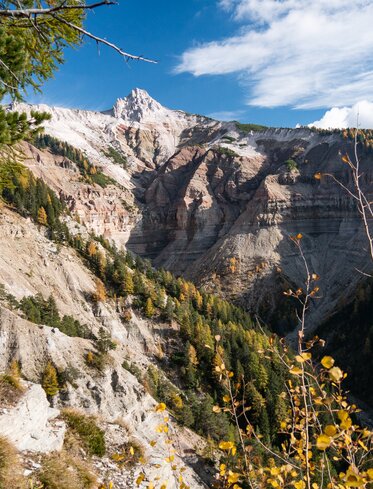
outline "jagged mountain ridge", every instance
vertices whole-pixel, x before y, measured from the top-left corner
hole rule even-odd
[[[305,251],[315,271],[321,275],[325,299],[314,306],[313,329],[332,313],[340,301],[348,301],[362,277],[355,269],[366,270],[365,239],[362,226],[351,199],[331,180],[315,181],[312,176],[318,171],[333,173],[349,183],[348,171],[341,163],[339,153],[351,149],[351,143],[337,133],[321,134],[306,128],[294,129],[258,128],[244,130],[234,122],[222,122],[165,108],[142,90],[134,89],[128,97],[117,100],[112,110],[102,113],[58,108],[34,107],[52,112],[52,120],[45,125],[46,132],[68,142],[82,150],[109,175],[125,186],[139,210],[135,218],[128,217],[124,232],[117,234],[109,211],[101,218],[99,212],[88,213],[82,218],[88,227],[102,230],[119,244],[126,244],[135,252],[152,259],[157,266],[162,266],[226,293],[251,310],[275,310],[284,284],[302,284],[302,267],[290,244],[289,235],[299,232],[304,234]],[[105,154],[109,145],[121,151],[128,160],[127,169],[119,168]],[[362,166],[366,168],[364,183],[366,189],[371,192],[371,154],[363,154]],[[228,261],[234,257],[239,263],[237,274],[229,274]],[[110,229],[97,225],[100,220],[112,221]],[[295,168],[289,169],[286,162],[289,158],[294,160]],[[78,206],[82,199],[78,193],[73,199]],[[341,275],[348,285],[341,288]],[[285,322],[277,315],[276,322]],[[289,329],[290,325],[284,325],[279,327]]]

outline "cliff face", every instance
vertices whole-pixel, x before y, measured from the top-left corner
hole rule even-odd
[[[312,270],[321,276],[322,299],[313,303],[310,330],[314,329],[333,312],[338,302],[348,301],[363,276],[357,270],[370,271],[370,262],[366,251],[367,243],[362,224],[353,201],[337,184],[327,177],[320,181],[313,178],[316,171],[334,174],[347,186],[351,185],[348,169],[341,162],[340,153],[351,151],[351,145],[337,135],[321,136],[310,131],[270,131],[250,136],[251,154],[235,155],[215,147],[205,148],[183,148],[163,165],[154,177],[144,196],[145,212],[131,233],[128,247],[141,254],[152,258],[157,266],[163,266],[238,300],[245,308],[265,314],[282,333],[290,330],[292,326],[281,317],[282,293],[286,285],[302,286],[306,274],[299,255],[289,236],[303,233],[302,243],[306,257]],[[369,194],[372,187],[372,157],[368,154],[361,154],[364,190]],[[285,162],[290,159],[296,162],[296,168],[289,169]],[[241,148],[240,143],[229,146],[238,152]],[[234,274],[230,265],[233,258],[236,264]]]
[[[62,139],[84,151],[95,165],[115,180],[116,184],[105,189],[82,184],[49,153],[37,155],[32,148],[28,166],[63,195],[70,208],[89,229],[105,236],[164,267],[235,299],[248,309],[262,313],[283,333],[293,328],[282,316],[283,290],[286,285],[300,286],[304,281],[304,268],[288,236],[302,232],[305,255],[313,270],[320,275],[323,298],[312,306],[311,324],[313,329],[331,314],[339,301],[348,301],[363,276],[357,270],[370,271],[362,225],[352,199],[330,178],[314,179],[315,172],[326,172],[334,175],[347,185],[351,185],[348,169],[341,161],[340,153],[352,152],[352,142],[337,134],[321,134],[306,128],[251,130],[231,122],[227,123],[164,108],[144,91],[136,89],[126,99],[119,99],[110,111],[100,113],[41,107],[52,114],[52,120],[46,124],[46,132]],[[362,149],[361,156],[363,188],[369,194],[372,189],[372,154]],[[108,155],[108,148],[115,148],[127,159],[126,168],[118,166]],[[233,258],[235,262],[234,273],[230,264]]]

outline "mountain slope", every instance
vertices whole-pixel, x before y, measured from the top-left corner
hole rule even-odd
[[[135,88],[128,97],[118,100],[112,109],[104,113],[44,107],[53,117],[46,125],[46,132],[60,138],[83,151],[97,168],[114,179],[114,184],[102,189],[90,182],[83,182],[71,165],[49,151],[29,147],[28,167],[41,176],[64,198],[70,209],[88,229],[104,236],[163,267],[194,280],[209,290],[218,292],[234,300],[248,310],[259,314],[278,332],[292,336],[297,323],[294,304],[283,296],[284,289],[304,285],[304,266],[289,237],[300,232],[303,236],[302,245],[312,271],[320,275],[320,298],[311,304],[307,327],[310,335],[344,306],[354,300],[356,291],[366,281],[363,273],[371,273],[371,266],[363,227],[353,200],[330,178],[313,179],[316,172],[331,173],[348,186],[352,185],[348,167],[341,162],[341,154],[353,152],[352,131],[314,131],[308,128],[280,129],[218,121],[165,108],[143,91]],[[372,195],[372,134],[361,134],[358,149],[363,173],[362,186],[368,197]],[[116,163],[112,150],[126,160],[126,165]]]

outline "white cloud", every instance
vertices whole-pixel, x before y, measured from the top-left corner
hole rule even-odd
[[[230,121],[238,119],[244,112],[245,111],[239,110],[235,111],[222,111],[214,112],[207,115],[213,119],[214,119],[222,121]]]
[[[313,126],[325,129],[332,128],[337,128],[356,127],[357,125],[361,128],[369,129],[373,129],[373,103],[366,101],[362,101],[351,107],[343,107],[339,108],[335,107],[327,111],[321,119],[312,123],[308,126]]]
[[[247,104],[266,107],[289,106],[300,108],[311,108],[352,105],[361,99],[373,100],[373,0],[312,0],[219,0],[219,5],[230,13],[233,19],[239,23],[236,36],[199,45],[184,52],[176,69],[177,73],[189,72],[197,76],[237,73],[240,82],[247,90]]]

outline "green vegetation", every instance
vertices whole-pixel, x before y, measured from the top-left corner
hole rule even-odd
[[[224,135],[222,138],[222,140],[226,140],[227,142],[231,142],[231,143],[236,141],[236,138],[232,137],[233,136]]]
[[[289,172],[297,170],[297,162],[292,159],[288,159],[285,163]]]
[[[39,293],[35,296],[24,297],[19,303],[19,307],[25,315],[26,319],[36,324],[41,324],[57,328],[63,333],[69,336],[87,338],[92,338],[92,335],[86,325],[82,325],[79,321],[70,316],[65,315],[61,318],[54,299],[51,295],[46,301]]]
[[[166,404],[179,423],[192,429],[199,434],[216,442],[223,437],[234,438],[234,428],[230,423],[228,417],[223,413],[217,414],[213,412],[214,400],[209,394],[202,392],[197,393],[194,389],[179,389],[168,380],[161,370],[156,367],[151,365],[148,369],[145,377],[140,380],[155,399]]]
[[[318,335],[323,338],[331,338],[327,343],[326,350],[327,353],[334,356],[339,365],[345,369],[348,375],[345,381],[347,387],[353,391],[353,393],[371,405],[373,404],[373,393],[371,387],[371,380],[373,376],[373,280],[369,279],[358,287],[353,302],[341,306],[340,311],[327,320],[317,331]]]
[[[119,165],[126,169],[128,164],[127,159],[123,154],[111,146],[110,145],[105,153],[104,151],[104,155],[111,159],[114,163]]]
[[[246,124],[235,122],[237,129],[245,133],[248,133],[252,131],[255,132],[260,132],[264,131],[269,128],[268,127],[263,125],[253,124],[250,123]]]
[[[92,165],[87,157],[79,150],[65,142],[63,142],[47,134],[43,134],[35,137],[33,143],[38,149],[49,149],[52,154],[63,156],[67,158],[76,164],[84,180],[89,183],[94,183],[104,188],[111,184],[117,184],[114,180],[104,174],[93,165]]]
[[[69,409],[63,409],[62,414],[63,418],[72,432],[79,437],[83,447],[89,455],[95,455],[101,457],[105,455],[106,450],[104,432],[98,427],[96,419],[94,416],[89,416],[75,410]]]
[[[225,147],[219,147],[215,149],[219,154],[224,155],[230,157],[238,157],[239,155],[233,150],[229,148]]]
[[[176,320],[180,325],[180,332],[178,338],[179,349],[172,357],[170,366],[164,359],[162,366],[165,370],[170,369],[170,375],[176,370],[183,383],[183,391],[192,391],[199,387],[206,393],[201,399],[197,395],[196,404],[200,401],[206,403],[207,395],[211,396],[211,403],[216,402],[221,392],[221,387],[216,369],[219,355],[223,357],[226,365],[239,377],[243,375],[248,384],[245,394],[253,406],[249,416],[266,439],[272,439],[276,436],[279,420],[286,406],[284,401],[280,396],[288,372],[275,355],[264,357],[257,352],[268,346],[269,337],[258,330],[248,314],[241,309],[222,299],[199,290],[192,283],[173,276],[169,271],[153,269],[148,261],[118,250],[103,239],[98,239],[106,249],[106,258],[102,260],[102,253],[93,242],[84,243],[78,238],[73,238],[75,247],[86,260],[88,265],[100,278],[105,286],[107,297],[126,297],[125,287],[126,277],[131,272],[133,283],[134,306],[144,313],[149,315],[150,298],[152,306],[152,317],[159,317],[168,320]],[[221,336],[218,353],[215,349],[215,336]],[[196,421],[189,421],[196,428]]]
[[[0,164],[0,199],[12,206],[24,217],[31,217],[37,223],[48,226],[49,237],[57,241],[63,240],[68,233],[66,225],[62,223],[59,218],[64,210],[64,206],[53,191],[39,178],[35,178],[30,171],[22,165],[18,163],[4,162]]]

